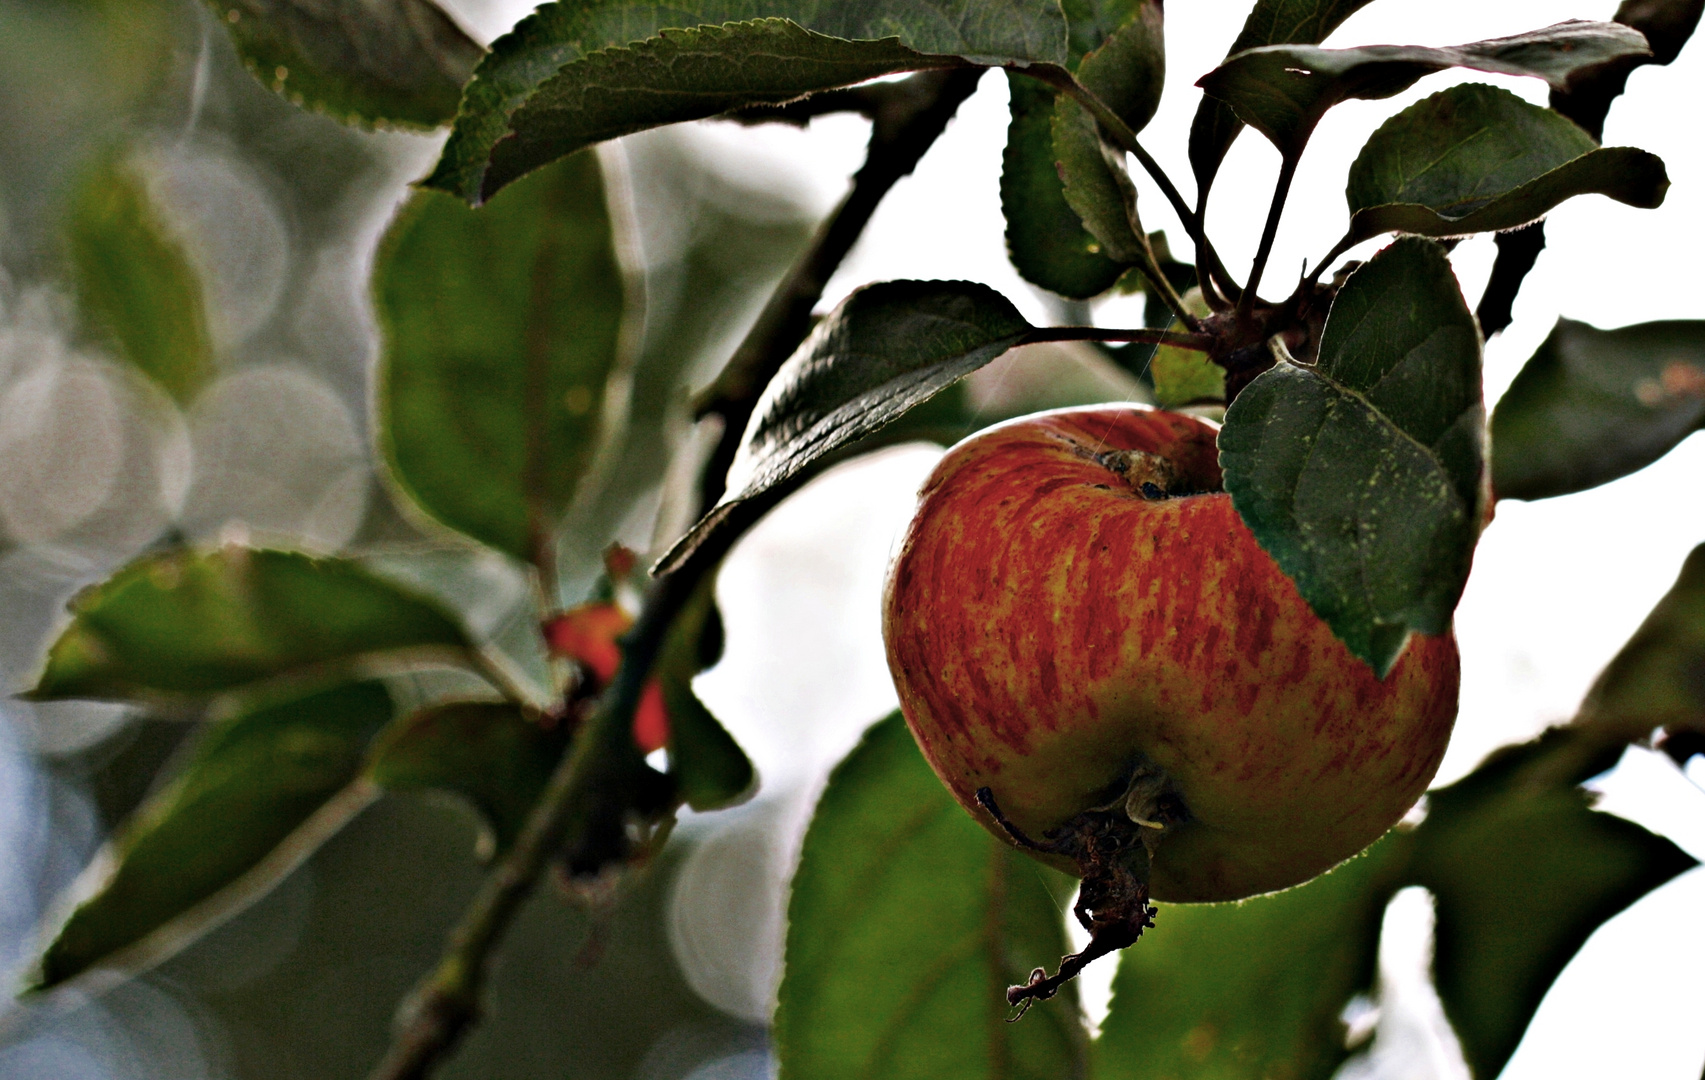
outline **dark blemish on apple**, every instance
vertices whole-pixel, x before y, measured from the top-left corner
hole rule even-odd
[[[1154,483],[1146,480],[1141,485],[1139,490],[1144,497],[1150,501],[1163,500],[1169,498],[1168,493]]]

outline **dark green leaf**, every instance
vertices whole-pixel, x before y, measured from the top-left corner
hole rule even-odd
[[[1596,192],[1645,209],[1660,205],[1669,184],[1662,161],[1644,151],[1627,148],[1600,149],[1588,134],[1556,112],[1527,103],[1507,91],[1482,84],[1462,84],[1420,102],[1387,121],[1367,142],[1351,169],[1347,193],[1352,222],[1346,246],[1392,230],[1441,237],[1515,228],[1538,219],[1566,198]]]
[[[544,789],[567,744],[569,731],[561,723],[547,729],[509,702],[462,702],[433,705],[396,720],[375,740],[366,768],[366,776],[388,790],[439,789],[467,798],[479,815],[484,826],[479,844],[482,855],[490,857],[509,849]]]
[[[469,641],[455,621],[435,605],[374,576],[352,562],[277,551],[228,547],[207,553],[179,550],[146,556],[72,599],[73,621],[52,646],[44,672],[30,696],[38,700],[69,698],[140,699],[216,693],[313,665],[335,664],[362,654],[425,647],[465,651]]]
[[[751,797],[756,791],[756,772],[743,750],[692,690],[692,677],[715,660],[715,654],[707,646],[707,635],[720,636],[720,618],[715,605],[715,575],[706,576],[671,628],[654,670],[662,689],[669,726],[669,774],[676,783],[678,796],[696,811],[724,808]]]
[[[727,494],[664,559],[663,566],[676,566],[727,520],[734,507],[780,486],[818,459],[873,432],[1017,344],[1033,329],[1005,297],[982,284],[948,281],[897,281],[869,285],[855,292],[821,322],[775,376],[759,400],[728,475]]]
[[[1695,30],[1705,9],[1705,0],[1623,0],[1612,19],[1644,34],[1651,50],[1651,56],[1633,56],[1586,71],[1563,91],[1553,91],[1550,104],[1553,108],[1580,124],[1597,138],[1602,134],[1604,122],[1613,101],[1622,94],[1628,77],[1634,69],[1645,64],[1667,65],[1673,62]]]
[[[155,381],[180,403],[188,403],[215,373],[200,277],[178,241],[168,230],[148,196],[142,180],[122,157],[112,155],[103,158],[81,183],[72,204],[67,236],[80,313],[120,356]]]
[[[1090,228],[1086,231],[1063,189],[1055,114],[1070,108],[1087,124],[1089,153],[1099,141],[1096,125],[1079,106],[1065,104],[1047,85],[1015,73],[1009,75],[1011,120],[1003,161],[1002,194],[1009,250],[1015,266],[1028,281],[1070,298],[1085,299],[1102,293],[1117,281],[1122,268]],[[1065,5],[1072,45],[1070,69],[1136,131],[1147,124],[1158,105],[1164,80],[1164,54],[1160,7],[1151,0],[1108,3],[1073,3]],[[1116,153],[1113,166],[1123,178],[1123,153]],[[1110,166],[1094,163],[1098,175]]]
[[[1164,1076],[1178,1080],[1282,1075],[1290,1080],[1327,1080],[1347,1055],[1342,1011],[1353,995],[1372,992],[1383,912],[1397,882],[1411,837],[1394,831],[1354,859],[1300,887],[1231,904],[1168,906],[1158,912],[1155,929],[1121,956],[1112,1005],[1095,1052],[1096,1077]]]
[[[1499,402],[1492,419],[1493,487],[1499,498],[1538,499],[1585,490],[1648,466],[1705,423],[1705,321],[1659,321],[1607,331],[1562,318]]]
[[[111,865],[91,896],[78,905],[42,957],[33,985],[45,989],[97,965],[130,968],[157,961],[270,887],[371,799],[370,790],[355,782],[370,738],[390,719],[393,703],[381,683],[357,683],[290,700],[254,703],[210,725],[198,739],[183,771],[139,809],[113,839]]]
[[[1009,75],[1011,117],[1000,182],[1008,251],[1014,265],[1027,281],[1072,299],[1086,299],[1107,291],[1119,278],[1124,268],[1107,256],[1097,238],[1086,230],[1079,215],[1067,201],[1057,167],[1053,139],[1053,117],[1060,104],[1054,90],[1033,79],[1015,74]]]
[[[454,118],[462,89],[485,51],[431,0],[389,0],[381,5],[357,0],[207,0],[230,33],[242,58],[262,83],[304,105],[347,122],[395,124],[414,127],[437,127]]]
[[[624,294],[597,157],[588,152],[562,162],[478,212],[441,193],[419,192],[393,225],[378,259],[374,287],[386,338],[379,390],[380,439],[395,478],[423,509],[442,522],[523,561],[539,556],[594,457],[606,383],[618,356]]]
[[[1646,893],[1696,864],[1671,843],[1626,820],[1591,811],[1589,796],[1569,782],[1587,779],[1596,762],[1557,782],[1532,781],[1529,770],[1546,768],[1546,756],[1569,753],[1577,733],[1564,729],[1520,747],[1506,749],[1462,781],[1431,794],[1428,816],[1416,832],[1413,880],[1433,892],[1437,915],[1434,972],[1439,993],[1474,1076],[1488,1079],[1500,1073],[1552,981],[1595,929]]]
[[[1219,440],[1226,487],[1246,524],[1340,638],[1383,677],[1411,632],[1444,633],[1464,584],[1480,523],[1483,413],[1480,396],[1480,338],[1442,248],[1428,240],[1404,237],[1379,253],[1348,280],[1328,316],[1316,365],[1304,366],[1282,359],[1243,390],[1230,407]]]
[[[709,116],[744,104],[783,101],[812,91],[850,84],[885,72],[971,63],[1042,62],[1062,64],[1068,60],[1065,19],[1056,5],[1004,0],[968,5],[961,0],[859,0],[827,6],[783,0],[758,11],[743,0],[702,0],[669,8],[624,0],[592,0],[585,3],[548,3],[496,43],[470,85],[450,142],[427,184],[478,203],[518,176],[592,141],[677,121]]]
[[[1341,23],[1370,0],[1258,0],[1228,52],[1227,57],[1261,46],[1281,44],[1318,44]],[[1198,202],[1205,205],[1208,192],[1231,145],[1244,124],[1226,103],[1204,95],[1192,122],[1189,143],[1189,158],[1199,191]]]
[[[1141,226],[1136,210],[1137,191],[1123,164],[1124,153],[1105,141],[1092,115],[1077,102],[1063,98],[1055,104],[1052,126],[1053,150],[1065,200],[1100,246],[1100,250],[1122,267],[1143,261]]]
[[[1078,62],[1075,72],[1080,83],[1099,98],[1135,132],[1145,127],[1157,111],[1164,87],[1165,67],[1163,16],[1160,0],[1140,0],[1120,24]],[[1125,4],[1109,5],[1123,10]]]
[[[1581,708],[1581,721],[1595,725],[1614,725],[1627,742],[1646,739],[1656,727],[1705,731],[1705,544],[1690,553],[1675,584],[1594,683]]]
[[[775,1046],[783,1077],[831,1080],[882,1076],[896,1080],[1063,1080],[1083,1074],[1084,1039],[1072,986],[1031,1010],[1022,1023],[1008,1024],[1004,990],[1035,967],[1055,964],[1065,945],[1058,893],[1068,882],[988,835],[954,802],[924,760],[898,712],[874,727],[832,775],[806,836],[790,902],[785,969],[775,1026]]]
[[[1334,105],[1353,98],[1380,99],[1399,93],[1427,74],[1457,66],[1496,73],[1543,78],[1556,89],[1566,87],[1573,73],[1620,58],[1649,52],[1642,34],[1620,25],[1576,20],[1520,35],[1443,48],[1408,46],[1376,46],[1339,50],[1297,45],[1266,46],[1239,53],[1197,82],[1210,95],[1227,103],[1242,121],[1262,132],[1290,160],[1300,155],[1320,118]]]

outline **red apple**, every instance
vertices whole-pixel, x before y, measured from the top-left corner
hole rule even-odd
[[[1213,426],[1188,416],[1127,405],[1044,413],[991,428],[952,448],[931,475],[886,585],[884,626],[888,660],[907,721],[930,763],[961,804],[1001,838],[1011,839],[976,796],[987,787],[1001,816],[1029,838],[1067,828],[1089,811],[1124,810],[1148,851],[1149,896],[1179,902],[1232,900],[1301,883],[1360,851],[1392,826],[1421,796],[1442,758],[1456,712],[1460,662],[1452,636],[1416,637],[1383,682],[1338,640],[1248,531],[1221,487]],[[1140,933],[1146,896],[1122,916]],[[1083,874],[1082,863],[1053,852],[1040,857]]]

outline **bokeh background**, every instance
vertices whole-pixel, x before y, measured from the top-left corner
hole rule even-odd
[[[377,340],[365,284],[378,236],[438,150],[442,136],[356,131],[294,108],[252,79],[201,4],[130,5],[121,0],[0,0],[0,612],[0,675],[8,692],[27,686],[72,594],[164,538],[230,539],[360,555],[451,601],[499,645],[530,633],[530,589],[514,566],[421,536],[375,474],[368,400]],[[770,1074],[765,1028],[779,971],[782,918],[793,853],[828,770],[894,702],[881,656],[877,602],[884,565],[938,448],[912,444],[838,467],[792,498],[742,542],[719,579],[728,652],[696,685],[761,770],[762,794],[738,810],[685,820],[662,864],[617,905],[586,911],[546,888],[531,902],[503,954],[493,1012],[445,1073],[453,1077],[751,1080]],[[381,1050],[396,1003],[436,956],[444,931],[479,882],[472,816],[448,800],[391,796],[370,809],[266,896],[153,972],[91,1000],[0,1012],[0,1078],[195,1080],[359,1077]],[[1503,503],[1481,544],[1457,623],[1464,656],[1463,710],[1439,782],[1463,776],[1487,751],[1568,717],[1592,678],[1669,586],[1687,550],[1705,538],[1705,437],[1695,436],[1653,467],[1593,491],[1537,504]],[[709,122],[632,137],[605,148],[631,269],[646,285],[646,349],[674,349],[702,382],[730,351],[772,283],[860,161],[866,122],[836,115],[803,130]],[[1587,197],[1559,208],[1508,331],[1487,345],[1487,396],[1493,402],[1561,313],[1605,328],[1660,318],[1705,318],[1705,149],[1685,116],[1705,95],[1705,47],[1695,41],[1672,67],[1639,69],[1606,124],[1605,143],[1644,146],[1666,159],[1675,188],[1655,213]],[[12,980],[38,943],[39,924],[183,738],[184,726],[93,703],[36,704],[0,700],[0,968]],[[1602,928],[1556,983],[1505,1075],[1509,1080],[1623,1075],[1694,1080],[1705,1060],[1705,868],[1669,883]],[[97,155],[117,144],[203,275],[219,379],[185,409],[105,355],[84,328],[63,274],[64,200]],[[915,174],[900,183],[826,293],[825,307],[866,281],[897,277],[971,278],[999,287],[1033,320],[1135,324],[1140,296],[1081,309],[1035,293],[1006,262],[997,187],[1008,87],[992,72]],[[1344,1076],[1419,1079],[1467,1076],[1426,976],[1431,910],[1425,893],[1408,891],[1387,912],[1380,997],[1353,1018],[1378,1034]],[[1350,102],[1328,115],[1304,161],[1270,267],[1272,282],[1325,250],[1344,224],[1343,174],[1364,138],[1394,109],[1470,76],[1543,102],[1539,83],[1443,73],[1389,102]],[[1447,44],[1613,13],[1611,0],[1384,0],[1353,16],[1326,44]],[[1242,0],[1175,0],[1168,11],[1169,93],[1143,141],[1181,177],[1195,78],[1216,64],[1244,16]],[[1705,775],[1634,749],[1597,785],[1603,809],[1635,819],[1705,859]],[[649,551],[673,536],[667,474],[637,510],[616,517],[593,491],[573,511],[565,591],[588,585],[609,538]],[[1215,193],[1209,226],[1234,273],[1251,258],[1278,156],[1249,135],[1236,142]],[[978,376],[972,398],[997,403],[1064,360],[1113,398],[1129,387],[1086,352],[1003,361]],[[528,10],[525,0],[445,0],[476,37],[489,42]],[[1467,296],[1476,298],[1493,261],[1489,237],[1464,242],[1452,256]],[[661,409],[647,437],[676,448],[699,438],[681,416]],[[1084,998],[1092,1023],[1105,1007],[1111,964],[1086,976]],[[1157,192],[1139,177],[1147,225],[1179,233]]]

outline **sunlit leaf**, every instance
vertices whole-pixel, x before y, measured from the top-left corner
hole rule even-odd
[[[68,698],[144,699],[218,693],[261,679],[321,665],[336,665],[360,655],[407,649],[466,650],[469,641],[455,620],[435,605],[378,578],[348,560],[314,558],[291,552],[226,547],[212,552],[177,550],[146,556],[71,601],[72,623],[52,645],[44,672],[29,696],[37,700]]]
[[[1196,403],[1224,401],[1226,390],[1225,370],[1199,351],[1164,345],[1155,349],[1150,368],[1154,387],[1155,403],[1164,408],[1173,408]]]
[[[1669,321],[1639,324],[1609,331],[1562,318],[1499,402],[1492,419],[1492,485],[1499,498],[1539,499],[1584,490],[1624,476],[1652,463],[1705,423],[1705,321]]]
[[[1370,0],[1257,0],[1238,36],[1227,53],[1227,58],[1256,47],[1280,44],[1318,44],[1341,23]],[[1204,203],[1225,155],[1244,125],[1229,105],[1205,94],[1193,118],[1188,147],[1190,161],[1200,194],[1199,202]]]
[[[379,389],[380,440],[395,479],[420,507],[441,522],[521,560],[539,559],[595,455],[606,384],[618,358],[624,291],[597,157],[589,152],[562,162],[478,211],[437,192],[419,192],[394,223],[378,258],[374,286],[385,338]]]
[[[1431,794],[1429,814],[1416,833],[1412,879],[1432,891],[1436,905],[1434,974],[1441,999],[1474,1076],[1486,1080],[1497,1076],[1520,1040],[1547,989],[1590,934],[1637,899],[1696,864],[1675,845],[1626,820],[1591,810],[1589,795],[1573,785],[1614,761],[1617,750],[1564,776],[1537,782],[1529,777],[1554,754],[1568,754],[1579,733],[1563,729],[1524,746],[1505,749],[1464,780]]]
[[[192,262],[151,201],[141,177],[122,156],[105,155],[83,179],[73,199],[66,233],[80,316],[124,359],[155,381],[180,403],[187,403],[215,374],[201,280]]]
[[[479,814],[483,825],[480,848],[488,857],[505,851],[514,842],[567,745],[569,732],[563,724],[547,727],[512,704],[500,702],[453,702],[425,708],[396,720],[374,741],[365,775],[388,790],[436,789],[463,796]]]
[[[1597,23],[1576,20],[1520,35],[1446,48],[1410,46],[1374,46],[1337,50],[1301,45],[1270,45],[1239,53],[1197,82],[1208,94],[1227,103],[1241,120],[1267,136],[1287,159],[1295,159],[1302,151],[1317,123],[1331,107],[1345,100],[1387,98],[1402,91],[1426,75],[1452,67],[1542,78],[1555,88],[1565,87],[1573,73],[1626,56],[1647,53],[1646,41],[1637,31],[1612,23]]]
[[[1353,996],[1372,992],[1383,911],[1397,886],[1410,837],[1392,832],[1363,854],[1300,887],[1231,904],[1162,906],[1154,929],[1120,956],[1112,1004],[1095,1049],[1095,1077],[1109,1079],[1153,1075],[1183,1080],[1272,1075],[1297,1080],[1326,1080],[1347,1056],[1343,1010]]]
[[[1396,660],[1410,632],[1444,633],[1465,582],[1481,516],[1483,413],[1480,395],[1480,339],[1443,250],[1431,241],[1405,237],[1383,250],[1348,279],[1325,324],[1317,362],[1307,367],[1283,359],[1248,385],[1229,407],[1219,441],[1226,486],[1244,520],[1315,610],[1354,653],[1383,675]]]
[[[783,101],[814,90],[846,85],[887,72],[974,63],[1067,61],[1066,22],[1057,6],[998,0],[967,7],[957,0],[903,0],[880,4],[863,0],[826,6],[783,0],[756,10],[749,3],[706,0],[675,8],[648,7],[617,0],[546,4],[496,43],[470,85],[451,140],[428,184],[477,203],[526,172],[591,142],[663,124],[710,116],[744,104]]]
[[[791,893],[785,963],[773,1039],[783,1079],[891,1077],[895,1080],[1057,1080],[1083,1074],[1084,1039],[1072,986],[1031,1010],[1021,1023],[1007,1024],[1006,985],[1025,980],[1031,968],[1056,963],[1065,946],[1059,903],[1065,879],[992,838],[957,805],[925,762],[898,712],[872,728],[831,777],[808,831]]]
[[[727,496],[665,557],[664,566],[677,565],[727,521],[733,507],[776,489],[818,459],[873,432],[1017,344],[1033,329],[1005,297],[981,284],[948,281],[894,281],[867,286],[853,293],[822,322],[777,373],[759,400],[728,475]]]
[[[213,723],[198,737],[186,765],[120,829],[104,862],[99,860],[81,888],[90,890],[59,930],[40,961],[33,982],[38,989],[52,986],[97,965],[134,968],[160,959],[270,887],[370,800],[370,792],[355,785],[370,738],[390,719],[393,703],[381,684],[357,683],[292,699],[253,703]]]
[[[454,118],[461,91],[485,51],[431,0],[389,0],[381,4],[352,0],[208,0],[209,6],[231,35],[240,55],[261,82],[311,108],[348,122],[385,123],[414,127],[437,127]]]

